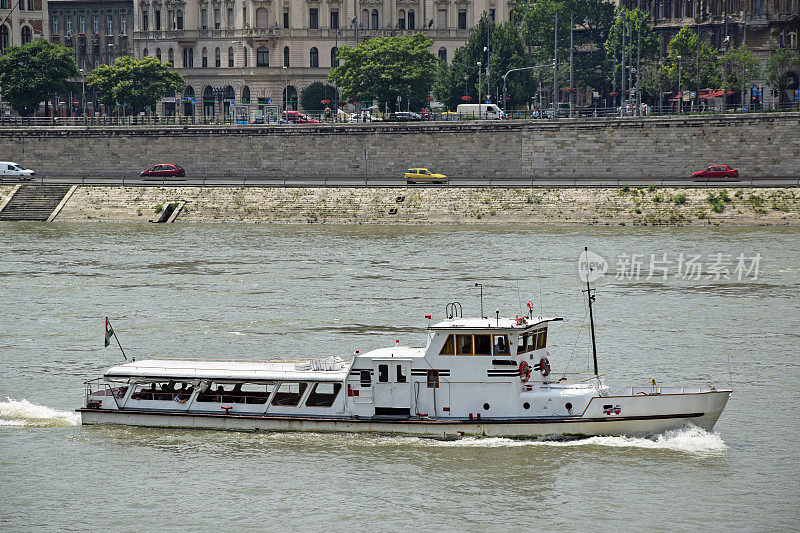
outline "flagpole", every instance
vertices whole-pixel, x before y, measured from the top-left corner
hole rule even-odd
[[[127,358],[123,348],[122,347],[118,339],[118,334],[117,336],[116,332],[110,324],[110,322],[106,316],[106,320],[109,326],[111,326],[112,331],[113,331],[113,335],[118,344],[119,347],[125,360],[127,361]]]

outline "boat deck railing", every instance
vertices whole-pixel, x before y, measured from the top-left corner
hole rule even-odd
[[[648,387],[629,387],[625,389],[625,396],[642,395],[652,395],[685,394],[697,394],[716,391],[713,387],[706,387],[702,386],[698,387],[675,387],[652,386]]]

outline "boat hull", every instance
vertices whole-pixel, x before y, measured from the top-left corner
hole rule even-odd
[[[457,438],[466,436],[505,437],[516,438],[572,436],[628,435],[632,436],[651,435],[691,425],[711,431],[727,402],[731,391],[715,391],[700,395],[703,401],[696,404],[704,410],[678,413],[657,413],[633,416],[575,417],[555,417],[467,420],[441,418],[437,419],[353,418],[284,416],[270,416],[117,409],[79,409],[83,424],[115,424],[152,427],[192,428],[247,431],[372,433],[420,436],[438,438]]]

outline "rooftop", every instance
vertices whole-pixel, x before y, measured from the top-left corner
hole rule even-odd
[[[504,329],[523,330],[555,321],[562,321],[563,317],[548,317],[536,316],[538,317],[498,318],[494,317],[480,318],[472,317],[462,318],[460,317],[444,320],[430,326],[430,329]]]

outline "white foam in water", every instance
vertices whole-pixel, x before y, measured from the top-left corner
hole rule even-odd
[[[563,441],[557,440],[517,440],[505,438],[466,438],[454,441],[434,441],[437,445],[456,447],[508,447],[531,446],[567,447],[598,446],[632,448],[659,449],[683,452],[693,454],[703,454],[724,452],[728,447],[717,433],[710,433],[698,427],[688,427],[681,429],[668,431],[650,438],[617,436],[599,437],[589,437],[584,439]]]
[[[74,412],[57,410],[30,402],[24,399],[19,401],[7,397],[5,401],[0,402],[0,426],[56,427],[76,426],[80,424],[80,415]]]

